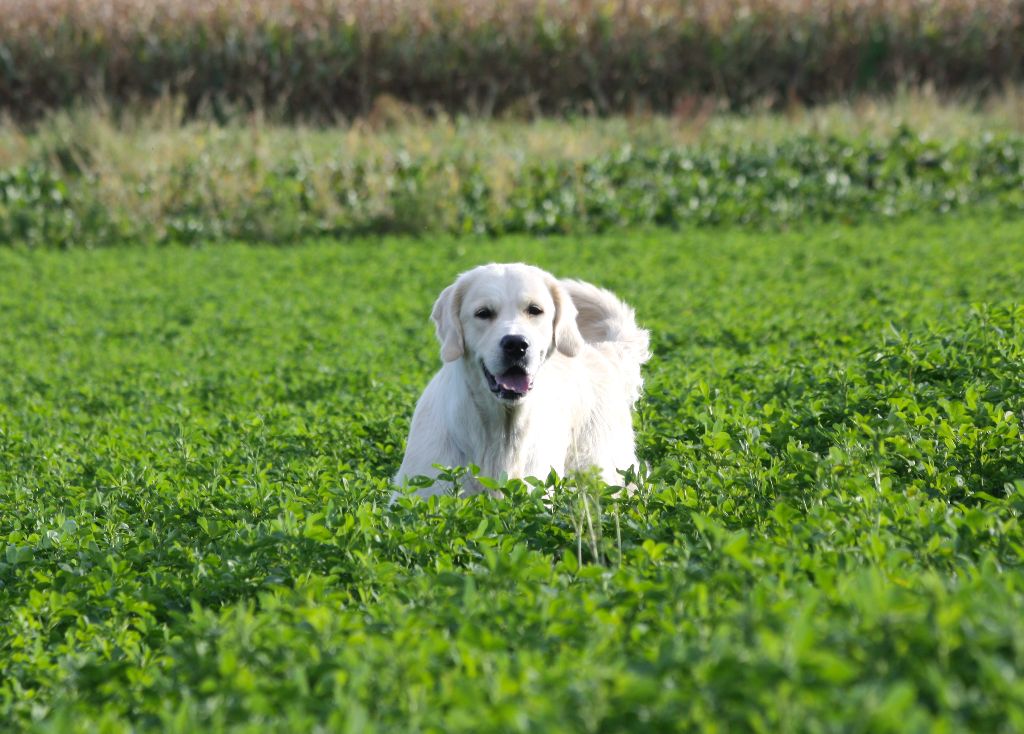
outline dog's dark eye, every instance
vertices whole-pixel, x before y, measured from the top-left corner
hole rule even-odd
[[[474,314],[476,318],[484,320],[490,320],[494,315],[491,309],[485,307],[477,310]]]
[[[532,316],[542,315],[543,309],[535,304],[531,304],[527,309],[527,313]]]

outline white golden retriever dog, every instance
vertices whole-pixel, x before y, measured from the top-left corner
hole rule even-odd
[[[404,459],[395,480],[400,487],[413,477],[438,475],[433,465],[453,466],[478,465],[482,476],[518,478],[597,468],[603,481],[615,485],[621,480],[616,470],[637,465],[631,411],[642,389],[641,365],[648,359],[649,333],[637,326],[633,310],[608,291],[577,280],[559,280],[543,270],[523,264],[487,264],[464,273],[439,295],[432,312],[444,364],[423,392],[414,413]],[[417,491],[424,497],[450,489],[441,481]],[[479,482],[472,482],[463,492],[470,495],[483,489]]]

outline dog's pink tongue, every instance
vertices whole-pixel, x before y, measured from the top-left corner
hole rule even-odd
[[[529,389],[529,379],[527,375],[522,373],[515,373],[495,377],[498,384],[502,389],[512,391],[518,393],[526,393]]]

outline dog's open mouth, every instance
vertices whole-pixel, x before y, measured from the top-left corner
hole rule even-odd
[[[507,400],[517,400],[522,398],[528,393],[532,386],[530,377],[522,366],[514,365],[500,375],[494,375],[481,363],[482,368],[490,391],[500,398]]]

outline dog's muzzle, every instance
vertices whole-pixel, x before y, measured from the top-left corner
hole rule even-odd
[[[481,361],[481,366],[489,388],[492,393],[503,400],[514,401],[523,399],[532,387],[532,379],[523,366],[516,364],[512,365],[502,373],[498,375],[492,374]]]

